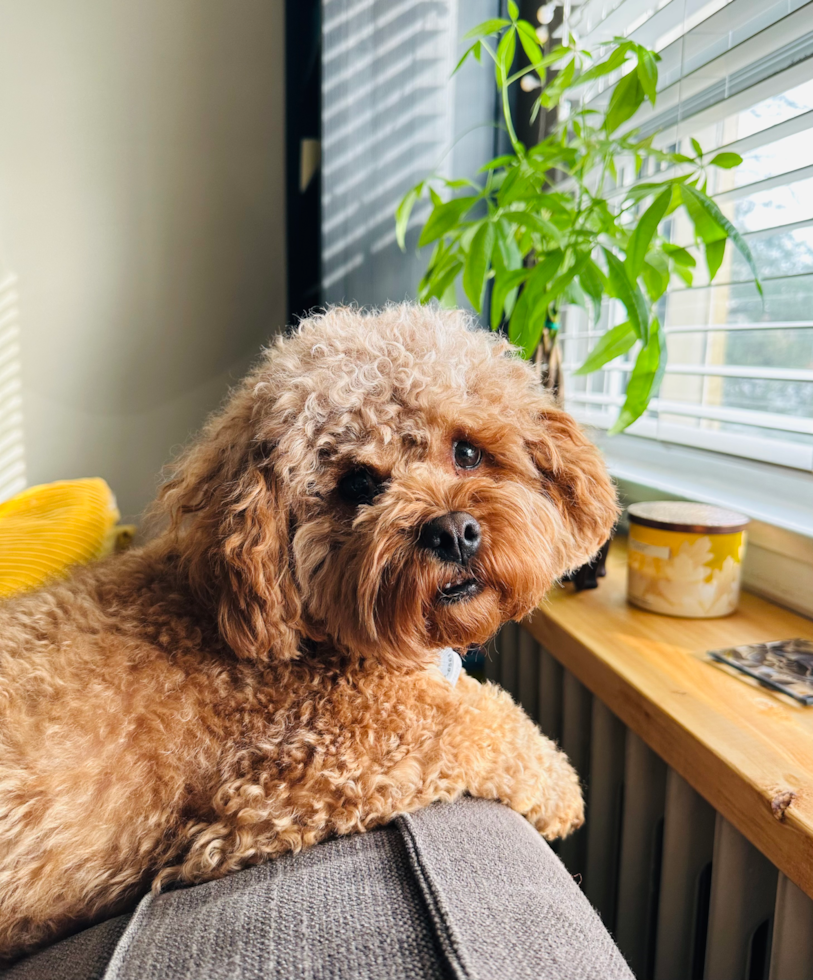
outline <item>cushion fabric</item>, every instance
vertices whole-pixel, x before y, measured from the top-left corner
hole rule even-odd
[[[131,919],[131,915],[121,915],[85,930],[26,958],[5,971],[0,967],[0,976],[8,976],[18,980],[102,980],[119,941]]]
[[[437,804],[364,835],[341,838],[210,883],[144,898],[134,913],[91,928],[11,967],[3,976],[17,980],[325,980],[492,980],[633,980],[615,944],[561,862],[524,819],[501,804],[466,798],[454,804]]]
[[[0,598],[6,598],[17,592],[38,588],[52,578],[62,576],[74,565],[91,561],[111,554],[117,542],[117,522],[120,516],[113,493],[105,481],[98,477],[33,486],[0,504]]]

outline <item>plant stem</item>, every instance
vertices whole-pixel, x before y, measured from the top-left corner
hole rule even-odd
[[[517,156],[521,156],[521,148],[513,125],[508,98],[508,89],[507,80],[504,71],[501,71],[502,79],[500,86],[501,90],[502,103],[502,107],[508,133],[514,151]]]

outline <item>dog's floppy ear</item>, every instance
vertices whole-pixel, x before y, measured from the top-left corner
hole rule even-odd
[[[272,446],[251,444],[250,406],[236,399],[223,415],[210,421],[202,436],[178,461],[172,478],[162,487],[156,509],[170,515],[170,533],[176,537],[181,559],[196,598],[215,613],[221,637],[239,658],[261,662],[274,658],[293,660],[298,654],[300,637],[299,626],[301,607],[289,560],[290,516],[274,472]]]
[[[572,416],[557,408],[547,406],[542,409],[534,411],[526,432],[526,440],[535,464],[542,478],[543,490],[553,501],[572,530],[575,543],[580,546],[581,556],[578,564],[595,554],[608,538],[618,515],[616,492],[599,452],[582,431]]]

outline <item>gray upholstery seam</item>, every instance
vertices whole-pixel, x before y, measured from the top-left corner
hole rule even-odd
[[[140,901],[127,926],[116,944],[115,948],[100,980],[116,980],[121,974],[121,969],[124,965],[125,958],[136,934],[141,929],[142,921],[147,917],[155,895],[150,892]]]
[[[454,977],[458,980],[476,980],[475,974],[467,960],[463,944],[454,927],[439,885],[419,841],[419,833],[410,814],[401,814],[394,822],[401,834],[409,860],[426,904],[439,946]]]

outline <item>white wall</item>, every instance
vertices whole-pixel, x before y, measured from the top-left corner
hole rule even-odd
[[[153,496],[159,468],[216,405],[285,316],[284,185],[284,0],[0,0],[0,271],[17,275],[23,429],[27,483],[100,474],[112,485],[124,515],[135,516]]]

